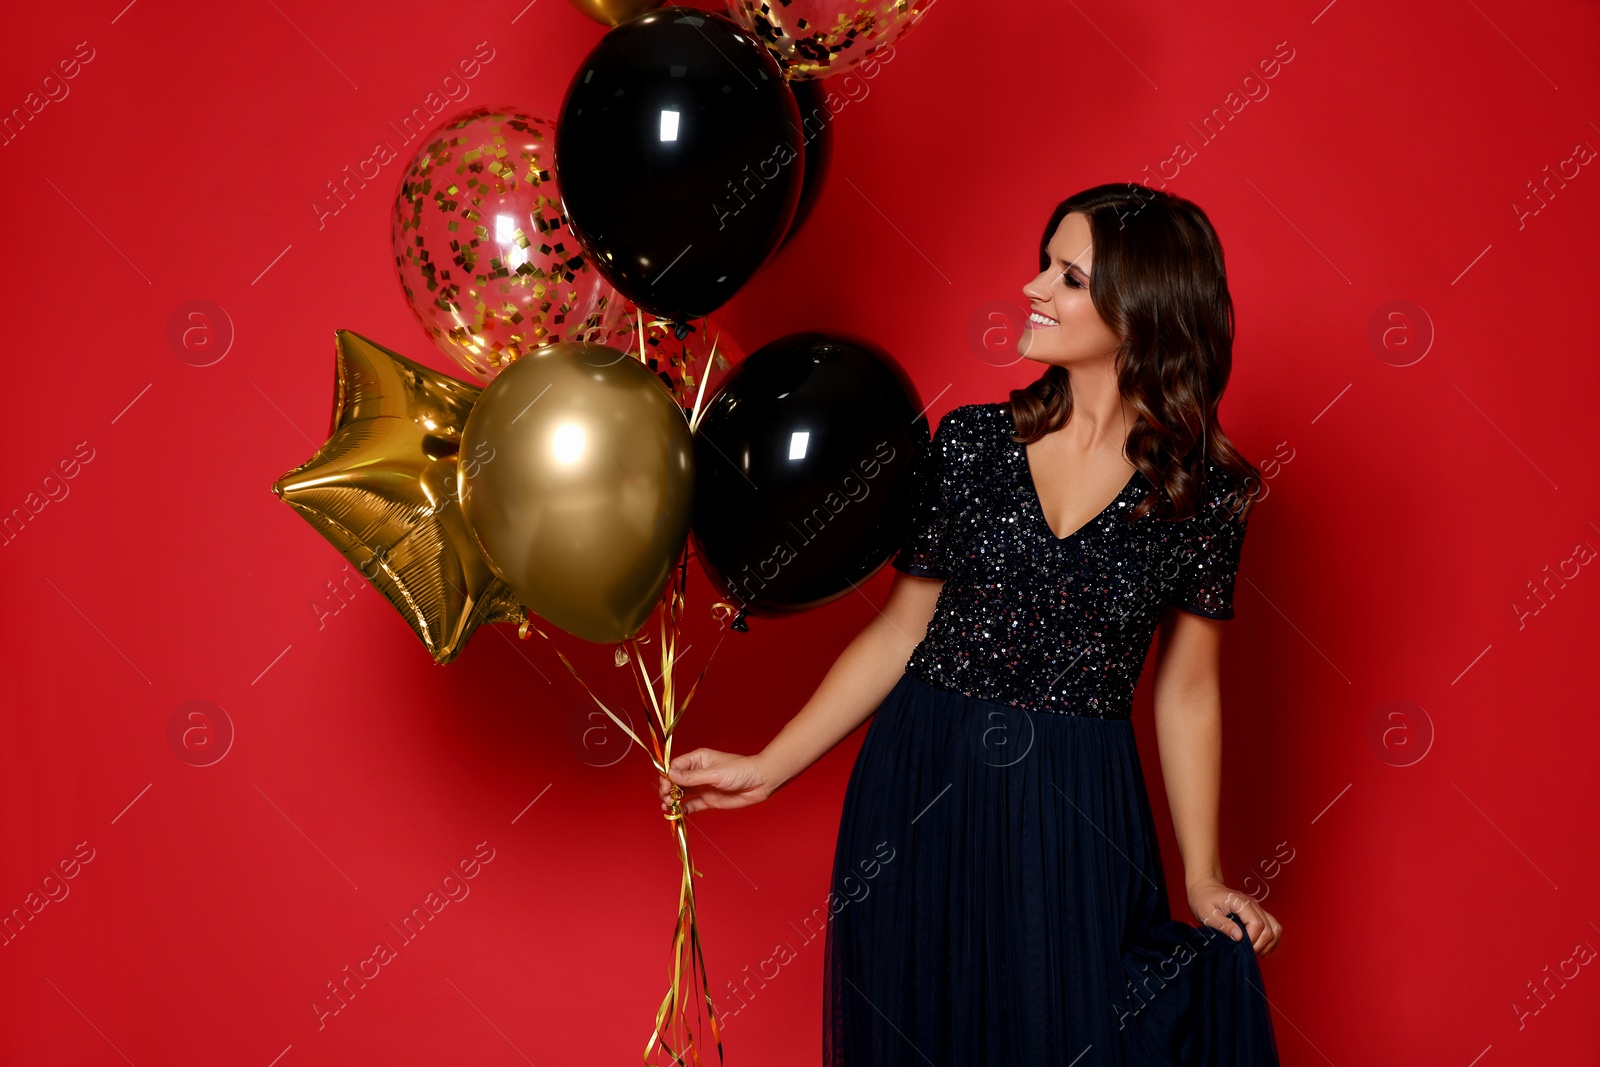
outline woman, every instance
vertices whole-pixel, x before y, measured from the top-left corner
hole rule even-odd
[[[1216,410],[1231,368],[1232,310],[1220,244],[1204,212],[1187,200],[1132,183],[1093,187],[1059,204],[1040,238],[1040,273],[1022,288],[1033,310],[1017,351],[1047,369],[1008,403],[970,404],[947,413],[914,471],[924,501],[884,608],[845,649],[803,709],[754,757],[700,748],[674,759],[662,796],[679,787],[686,813],[764,801],[871,717],[845,796],[834,867],[825,958],[824,1052],[828,1067],[905,1065],[1276,1065],[1278,1057],[1257,956],[1277,948],[1282,926],[1253,899],[1223,882],[1217,837],[1221,728],[1218,657],[1257,475],[1217,427]],[[1160,631],[1153,694],[1161,763],[1195,925],[1173,919],[1131,720],[1132,695],[1155,631]]]

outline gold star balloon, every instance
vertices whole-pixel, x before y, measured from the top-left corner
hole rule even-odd
[[[342,553],[401,613],[439,664],[453,660],[477,626],[485,622],[523,622],[527,617],[510,588],[494,576],[475,546],[457,497],[458,469],[475,464],[473,456],[460,456],[461,431],[481,389],[431,370],[348,330],[336,330],[336,392],[330,439],[309,460],[280,477],[272,489]]]
[[[614,26],[660,6],[665,0],[571,0],[572,5],[581,12],[603,25]]]

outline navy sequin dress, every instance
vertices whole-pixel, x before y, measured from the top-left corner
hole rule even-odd
[[[915,471],[922,503],[916,527],[892,564],[905,573],[945,579],[935,613],[903,676],[873,716],[848,783],[837,843],[824,962],[824,1062],[827,1067],[1260,1067],[1279,1063],[1262,976],[1250,941],[1172,917],[1130,713],[1132,694],[1160,617],[1167,606],[1228,620],[1245,526],[1225,506],[1237,486],[1221,468],[1208,468],[1205,498],[1192,520],[1125,519],[1153,485],[1138,471],[1101,515],[1059,540],[1048,527],[1007,402],[960,406],[945,416]]]

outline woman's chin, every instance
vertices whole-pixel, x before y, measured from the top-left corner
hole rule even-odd
[[[1017,345],[1017,351],[1020,358],[1026,360],[1046,364],[1051,362],[1046,354],[1039,352],[1031,342],[1031,336],[1025,333]]]

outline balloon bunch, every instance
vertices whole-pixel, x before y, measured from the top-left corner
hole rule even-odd
[[[675,731],[721,641],[686,692],[675,683],[690,557],[695,556],[719,597],[711,612],[728,629],[747,630],[746,617],[802,612],[846,594],[885,565],[911,522],[914,468],[928,446],[928,426],[911,379],[890,355],[868,341],[811,333],[782,337],[732,365],[729,340],[709,319],[777,252],[815,202],[829,155],[827,109],[812,82],[866,61],[906,32],[930,4],[917,0],[729,0],[731,17],[647,0],[571,0],[580,11],[611,27],[575,72],[555,121],[511,108],[477,107],[446,120],[421,146],[402,176],[392,215],[393,260],[405,297],[430,340],[485,386],[442,375],[351,331],[336,330],[335,393],[329,440],[272,489],[345,555],[406,619],[437,663],[450,663],[481,623],[510,621],[545,638],[577,681],[665,776]],[[682,792],[674,785],[667,815],[683,870],[670,985],[643,1056],[648,1064],[658,1041],[673,1063],[700,1062],[680,976],[688,969],[721,1059],[721,1042],[700,947]],[[650,741],[604,704],[537,620],[614,650],[614,662],[635,672]],[[660,665],[653,679],[643,665],[654,613]],[[711,371],[733,368],[707,403]]]

